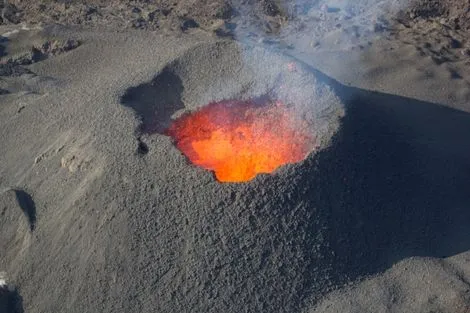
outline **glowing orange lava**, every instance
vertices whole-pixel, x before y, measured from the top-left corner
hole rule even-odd
[[[282,165],[302,161],[315,147],[315,137],[308,131],[309,125],[295,115],[293,110],[279,101],[260,104],[254,101],[241,101],[228,100],[220,102],[211,103],[199,110],[182,116],[173,122],[165,133],[172,137],[178,149],[184,153],[192,163],[206,169],[214,171],[217,179],[222,182],[243,182],[251,180],[259,173],[270,173]]]

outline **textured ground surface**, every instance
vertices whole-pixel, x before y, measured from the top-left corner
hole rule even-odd
[[[127,29],[119,33],[97,23],[84,24],[93,28],[55,26],[42,29],[8,23],[0,28],[0,249],[0,310],[15,312],[281,312],[469,312],[470,197],[467,189],[470,170],[470,106],[468,38],[463,29],[456,29],[435,17],[403,19],[398,11],[412,12],[415,8],[387,4],[387,10],[397,14],[386,20],[376,14],[385,10],[383,1],[330,1],[326,8],[321,1],[313,3],[306,16],[296,16],[275,32],[242,19],[229,40],[199,29],[168,33]],[[211,173],[191,165],[160,131],[142,133],[141,129],[163,129],[173,117],[217,99],[255,97],[267,94],[293,104],[300,115],[315,121],[313,131],[321,135],[323,148],[301,163],[282,167],[272,175],[262,175],[246,184],[220,184]]]

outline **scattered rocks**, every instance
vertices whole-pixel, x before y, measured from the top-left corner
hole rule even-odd
[[[104,26],[113,29],[133,28],[138,29],[154,30],[162,28],[181,31],[181,28],[187,29],[196,27],[193,22],[188,22],[182,28],[181,19],[192,20],[199,25],[198,27],[209,28],[213,19],[228,19],[236,13],[226,0],[201,0],[196,6],[192,1],[171,2],[166,0],[158,1],[137,1],[111,0],[57,1],[38,0],[37,1],[17,1],[18,12],[22,12],[18,21],[30,24],[51,24],[56,23],[68,25],[95,26]]]
[[[1,12],[0,21],[0,25],[3,24],[17,24],[20,22],[21,18],[21,13],[16,6],[12,4],[7,1],[3,1],[3,2],[0,6]]]
[[[455,30],[464,29],[470,29],[470,2],[459,0],[415,0],[410,4],[405,13],[409,19],[413,20],[418,19],[437,18],[441,24],[446,26]]]
[[[32,72],[25,68],[14,63],[10,62],[6,63],[0,63],[0,76],[12,77],[16,77],[20,76],[24,74],[32,74]]]
[[[34,47],[33,46],[30,50],[25,52],[14,55],[7,59],[6,63],[8,63],[16,65],[27,65],[40,61],[43,57],[41,51]]]
[[[37,51],[44,56],[47,56],[52,55],[52,56],[67,52],[76,48],[80,45],[80,42],[76,40],[72,39],[60,40],[62,39],[58,39],[56,40],[46,41],[42,46],[32,49]]]
[[[449,11],[443,3],[446,1],[436,0],[427,0],[423,1],[415,1],[414,5],[411,6],[407,11],[409,18],[413,19],[419,17],[423,18],[436,17],[441,16],[448,13]]]
[[[271,0],[262,0],[260,3],[263,11],[266,15],[271,16],[273,16],[280,15],[282,9],[279,7],[278,2]]]

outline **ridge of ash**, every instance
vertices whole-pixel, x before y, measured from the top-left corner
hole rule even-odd
[[[56,56],[67,52],[76,48],[81,45],[81,42],[73,39],[63,39],[48,40],[39,45],[34,45],[22,52],[12,55],[8,55],[5,51],[8,43],[8,39],[4,39],[4,44],[0,45],[0,76],[20,76],[24,74],[34,74],[29,69],[22,67],[25,66],[42,61],[52,56]]]

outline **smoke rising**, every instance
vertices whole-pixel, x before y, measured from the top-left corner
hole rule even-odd
[[[326,39],[342,45],[347,45],[351,48],[365,45],[369,42],[381,37],[382,32],[386,31],[390,23],[400,12],[408,6],[411,0],[396,0],[392,1],[380,0],[317,0],[313,1],[299,0],[273,0],[253,1],[233,0],[231,4],[234,16],[231,22],[227,26],[237,40],[244,42],[250,42],[262,45],[267,48],[284,50],[299,49],[314,51],[322,46]]]

